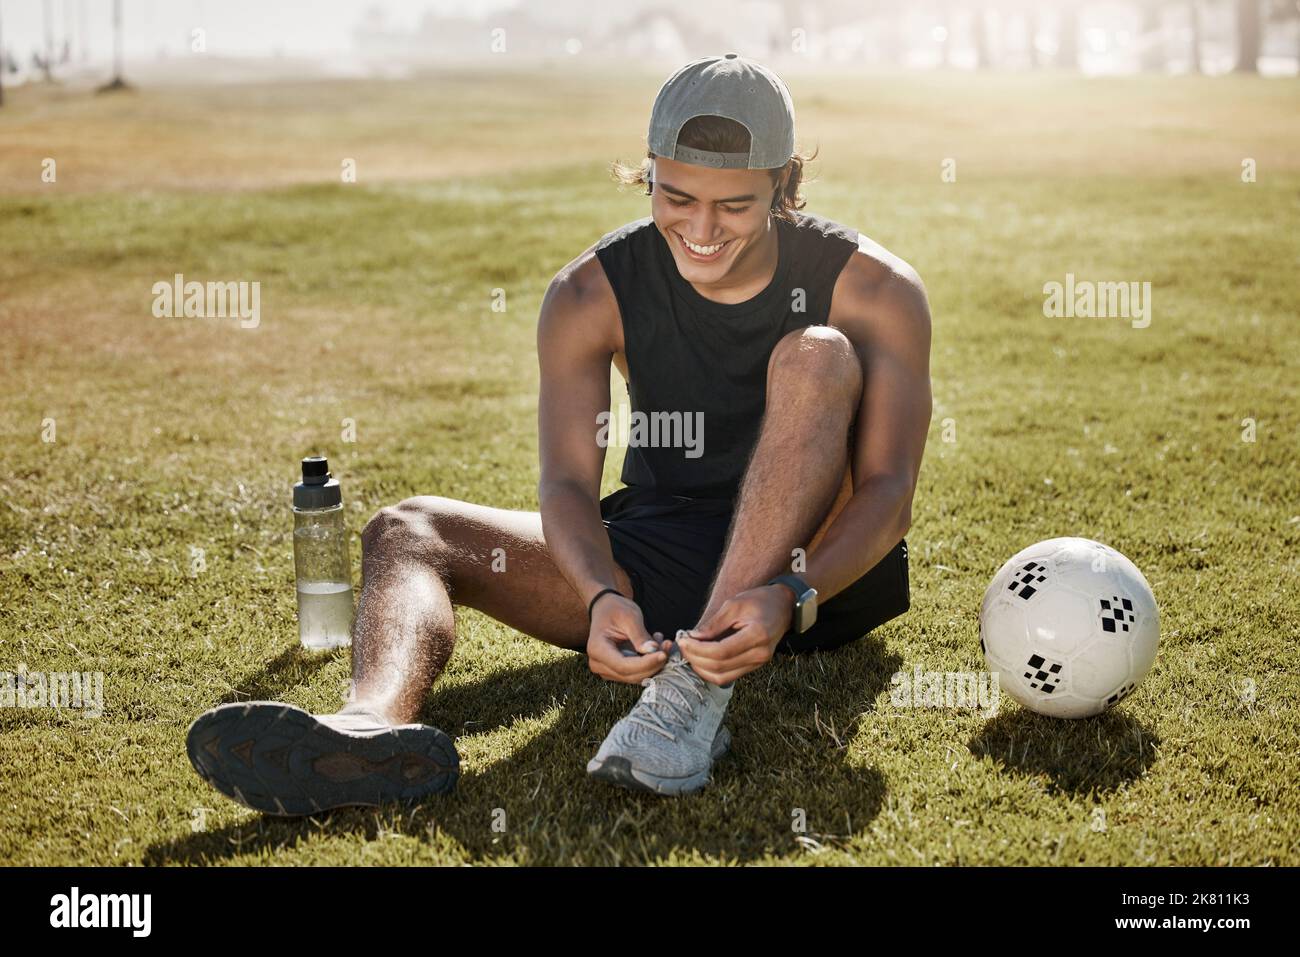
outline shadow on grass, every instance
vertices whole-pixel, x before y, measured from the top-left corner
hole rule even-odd
[[[633,706],[641,688],[608,684],[592,675],[578,655],[504,672],[473,684],[434,686],[420,719],[452,733],[466,760],[456,792],[411,808],[343,809],[309,819],[259,818],[153,845],[145,854],[145,864],[198,863],[270,852],[320,836],[368,841],[395,831],[437,845],[437,859],[504,860],[533,864],[633,864],[661,860],[714,860],[740,862],[841,844],[868,827],[884,803],[886,780],[874,767],[852,766],[847,753],[858,724],[901,663],[875,636],[833,652],[780,659],[738,684],[726,721],[733,734],[733,751],[715,766],[713,782],[701,793],[674,799],[627,791],[588,779],[584,769],[611,726]],[[268,678],[266,690],[283,692]]]
[[[278,700],[285,694],[286,690],[307,682],[316,672],[334,660],[334,654],[309,651],[296,643],[287,648],[255,673],[240,681],[240,686],[222,698],[221,704],[268,700]]]
[[[1092,718],[1077,720],[1052,719],[1022,708],[991,719],[968,744],[973,755],[986,757],[1014,772],[1029,775],[1047,775],[1053,789],[1074,794],[1109,791],[1140,776],[1154,761],[1160,739],[1134,718],[1119,709]]]

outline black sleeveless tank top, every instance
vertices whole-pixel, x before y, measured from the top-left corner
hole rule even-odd
[[[595,250],[615,294],[621,312],[631,409],[629,441],[621,477],[624,484],[664,494],[735,501],[749,455],[756,441],[765,406],[767,364],[775,344],[791,330],[826,323],[835,282],[857,245],[858,231],[817,216],[796,212],[794,224],[777,218],[779,253],[775,274],[765,290],[743,303],[719,304],[704,297],[679,273],[666,242],[649,217],[628,224],[602,237]],[[638,438],[638,412],[643,428]]]

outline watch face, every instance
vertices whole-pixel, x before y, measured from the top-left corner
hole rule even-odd
[[[798,627],[800,633],[806,632],[815,623],[817,615],[817,593],[815,589],[809,588],[799,599],[797,604],[798,614]]]

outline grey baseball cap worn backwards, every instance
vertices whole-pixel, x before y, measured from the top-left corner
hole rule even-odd
[[[647,147],[656,155],[694,165],[731,169],[771,169],[784,166],[794,154],[794,112],[792,99],[784,82],[771,70],[734,52],[722,56],[706,57],[687,64],[666,81],[657,95],[651,113]],[[747,128],[751,138],[749,153],[726,153],[695,149],[677,143],[681,129],[691,118],[711,114],[734,120]]]

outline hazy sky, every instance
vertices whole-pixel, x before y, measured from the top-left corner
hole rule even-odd
[[[486,17],[495,11],[520,5],[520,0],[284,0],[124,0],[124,16],[127,54],[155,54],[161,47],[178,54],[189,47],[191,32],[196,26],[205,29],[208,51],[215,54],[265,54],[278,50],[287,54],[315,54],[351,50],[353,28],[373,10],[379,10],[390,25],[413,26],[426,11]],[[52,10],[57,44],[61,43],[66,16],[76,38],[84,15],[92,56],[106,57],[111,49],[111,0],[0,0],[0,28],[5,46],[22,59],[43,45],[43,18],[46,5]],[[561,0],[559,8],[570,6]],[[81,41],[74,40],[74,51]]]
[[[127,56],[138,63],[190,54],[192,30],[204,29],[207,54],[212,57],[280,54],[302,58],[354,53],[354,32],[359,25],[376,21],[397,32],[411,31],[428,12],[481,19],[486,27],[509,9],[523,8],[536,20],[583,38],[614,18],[629,20],[639,11],[657,11],[670,6],[693,22],[712,24],[701,36],[731,36],[726,48],[768,50],[770,39],[791,26],[782,19],[780,0],[618,0],[614,3],[591,0],[123,0]],[[80,51],[83,21],[91,59],[101,68],[112,50],[111,0],[0,0],[0,28],[5,48],[25,67],[44,45],[44,10],[53,13],[56,56],[70,31],[75,61]],[[1087,73],[1137,71],[1146,41],[1141,39],[1140,4],[1131,1],[1091,0],[1080,4],[1080,66]],[[859,26],[819,32],[820,25],[889,9],[873,0],[797,0],[789,7],[820,45],[808,62],[864,62],[879,55],[880,41],[896,34],[867,33]],[[1029,10],[1060,8],[1068,0],[1008,0],[983,6],[997,11],[992,35],[1002,63],[1027,68],[1028,41],[1050,54],[1055,48],[1054,16],[1041,20],[1026,17]],[[941,2],[898,2],[908,34],[906,64],[918,68],[937,67],[942,57]],[[1232,68],[1235,31],[1231,0],[1202,3],[1202,66],[1214,74]],[[1266,24],[1261,71],[1293,74],[1297,69],[1295,28],[1290,21],[1282,27]],[[1190,32],[1186,4],[1169,1],[1161,6],[1165,48],[1172,68],[1184,70]],[[949,49],[952,64],[972,69],[976,56],[970,30],[962,25]],[[721,51],[690,47],[691,36],[680,38],[674,31],[666,43],[680,57],[683,43],[696,55]],[[954,23],[970,24],[974,4],[953,3]],[[325,61],[346,68],[349,58],[336,56]],[[1041,29],[1037,36],[1027,30],[1036,24]]]

